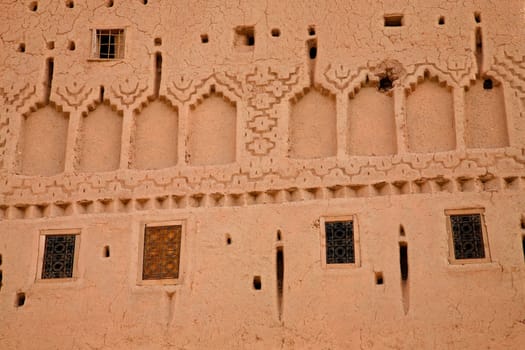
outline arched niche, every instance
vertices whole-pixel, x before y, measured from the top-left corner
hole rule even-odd
[[[224,97],[214,92],[203,99],[201,103],[196,106],[189,112],[188,135],[188,160],[191,165],[214,165],[231,163],[235,161],[236,157],[236,133],[237,113],[235,104],[226,100]]]
[[[453,98],[451,88],[439,84],[426,78],[422,83],[418,84],[414,91],[408,93],[406,105],[407,110],[406,119],[408,142],[408,148],[410,152],[432,152],[447,151],[455,149],[456,145],[456,137],[454,113]]]
[[[121,144],[122,124],[122,117],[118,113],[114,111],[106,104],[99,104],[95,109],[82,118],[80,130],[80,155],[79,170],[86,172],[98,172],[115,170],[119,168]]]
[[[369,86],[361,88],[357,94],[350,97],[348,108],[347,150],[350,155],[366,155],[370,156],[391,155],[397,152],[394,101],[393,96],[384,92],[380,92],[376,87]]]
[[[178,121],[179,119],[177,110],[173,108],[163,101],[155,100],[135,116],[134,158],[133,167],[139,169],[158,169],[170,167],[176,165],[177,161],[178,137]]]
[[[326,95],[314,89],[312,89],[291,105],[291,112],[289,126],[289,143],[290,156],[294,158],[315,158],[328,157],[336,155],[337,151],[336,112],[336,101],[334,96],[330,95]]]
[[[495,80],[488,78],[483,80],[477,80],[471,85],[470,85],[465,93],[465,140],[467,148],[490,148],[505,147],[509,145],[504,98],[502,86]]]
[[[69,119],[68,115],[58,111],[50,105],[46,105],[23,118],[19,145],[21,153],[21,173],[28,175],[38,175],[47,176],[56,174],[64,171]]]

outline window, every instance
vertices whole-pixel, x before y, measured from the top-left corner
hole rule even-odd
[[[120,59],[124,58],[124,53],[125,35],[124,29],[97,29],[93,31],[93,58],[98,59],[109,59],[107,60],[116,59]]]
[[[142,252],[141,256],[142,262],[141,281],[159,281],[167,284],[177,282],[181,276],[181,267],[180,263],[181,253],[181,249],[184,227],[182,222],[171,222],[167,223],[157,223],[145,225],[143,237]]]
[[[449,234],[449,258],[451,263],[456,263],[460,264],[490,261],[489,249],[487,236],[483,218],[484,209],[465,209],[463,210],[449,210],[445,211],[447,218],[447,223]]]
[[[37,272],[37,279],[45,280],[50,279],[71,279],[77,277],[76,267],[78,258],[78,252],[80,240],[80,234],[79,230],[50,230],[41,232],[40,241],[40,249],[39,262]]]
[[[359,266],[360,262],[358,233],[355,218],[352,216],[342,216],[340,217],[323,217],[321,220],[321,232],[322,260],[323,266],[329,268],[334,267]]]

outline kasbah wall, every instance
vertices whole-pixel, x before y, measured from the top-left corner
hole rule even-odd
[[[525,342],[525,14],[522,0],[288,1],[0,0],[0,349],[522,349]],[[44,246],[62,232],[76,237],[70,276],[44,277]],[[146,228],[167,224],[179,229],[172,262],[146,260]],[[480,255],[465,258],[457,250],[453,221],[457,217],[478,219]],[[328,231],[334,222],[346,222],[353,231],[344,245],[354,256],[345,263],[332,263],[328,256]],[[178,262],[176,277],[145,279],[147,268]]]

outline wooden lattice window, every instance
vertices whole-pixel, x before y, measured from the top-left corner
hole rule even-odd
[[[113,59],[120,59],[124,58],[125,40],[125,29],[97,29],[93,30],[92,49],[92,53],[93,58],[98,59],[110,60]]]
[[[71,279],[76,277],[76,268],[77,264],[80,239],[80,232],[77,230],[61,230],[47,230],[42,232],[40,236],[40,248],[37,273],[37,279],[45,280],[60,279]]]
[[[142,280],[175,280],[179,278],[180,272],[180,258],[183,225],[174,225],[161,226],[153,225],[146,225],[144,233],[144,240],[142,266]]]
[[[342,216],[340,217],[324,217],[321,221],[321,236],[322,258],[323,266],[329,267],[359,266],[360,261],[359,248],[359,242],[356,222],[354,216]]]
[[[452,263],[466,263],[490,261],[490,255],[486,230],[484,223],[482,209],[475,209],[467,210],[446,210],[447,219],[447,223],[449,234],[449,258]]]

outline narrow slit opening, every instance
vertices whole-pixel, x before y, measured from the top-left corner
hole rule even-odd
[[[282,247],[278,247],[276,251],[276,268],[277,286],[278,308],[279,315],[279,319],[281,319],[282,309],[283,290],[284,276],[284,256]]]
[[[408,248],[406,243],[404,242],[400,242],[399,245],[400,268],[402,282],[406,282],[408,279]]]
[[[382,285],[384,284],[384,280],[382,272],[375,272],[375,277],[376,285]]]
[[[25,293],[21,292],[20,292],[16,294],[16,306],[19,307],[23,306],[25,304],[26,298]]]
[[[161,53],[156,53],[155,58],[155,78],[154,93],[154,97],[157,98],[159,97],[160,88],[162,75],[162,57]]]
[[[522,250],[524,258],[525,261],[525,235],[523,235],[522,238]]]
[[[110,248],[109,246],[105,246],[103,250],[103,257],[105,258],[109,258],[110,256]]]
[[[47,105],[50,101],[50,98],[52,86],[53,77],[54,69],[54,59],[52,58],[48,58],[46,62],[46,73],[45,94],[45,102]]]
[[[483,56],[483,41],[481,28],[477,27],[475,33],[475,54],[478,65],[478,69],[479,73],[481,73],[481,69]]]
[[[525,215],[521,217],[520,224],[521,229],[525,229]]]
[[[281,241],[282,239],[282,235],[281,230],[277,230],[277,241]]]
[[[0,253],[0,265],[2,265],[2,256]]]
[[[474,14],[474,18],[476,23],[480,23],[481,21],[481,13],[479,12],[475,12]]]
[[[260,276],[254,276],[253,281],[253,288],[256,290],[261,290],[262,287],[261,278]]]
[[[400,225],[399,230],[399,232],[400,236],[405,237],[406,235],[405,230],[403,225]]]
[[[0,270],[0,291],[2,287],[3,277],[3,272],[4,271]]]
[[[307,41],[308,57],[312,60],[316,59],[317,55],[317,39],[311,39]]]
[[[440,16],[438,20],[438,24],[440,25],[444,25],[445,23],[445,18],[444,16]]]
[[[104,102],[104,98],[105,90],[104,86],[101,85],[100,87],[99,102],[102,104]]]
[[[74,41],[70,40],[68,43],[68,50],[73,51],[76,49],[76,45]]]
[[[231,245],[232,241],[232,239],[230,235],[226,235],[226,243],[227,245]]]

